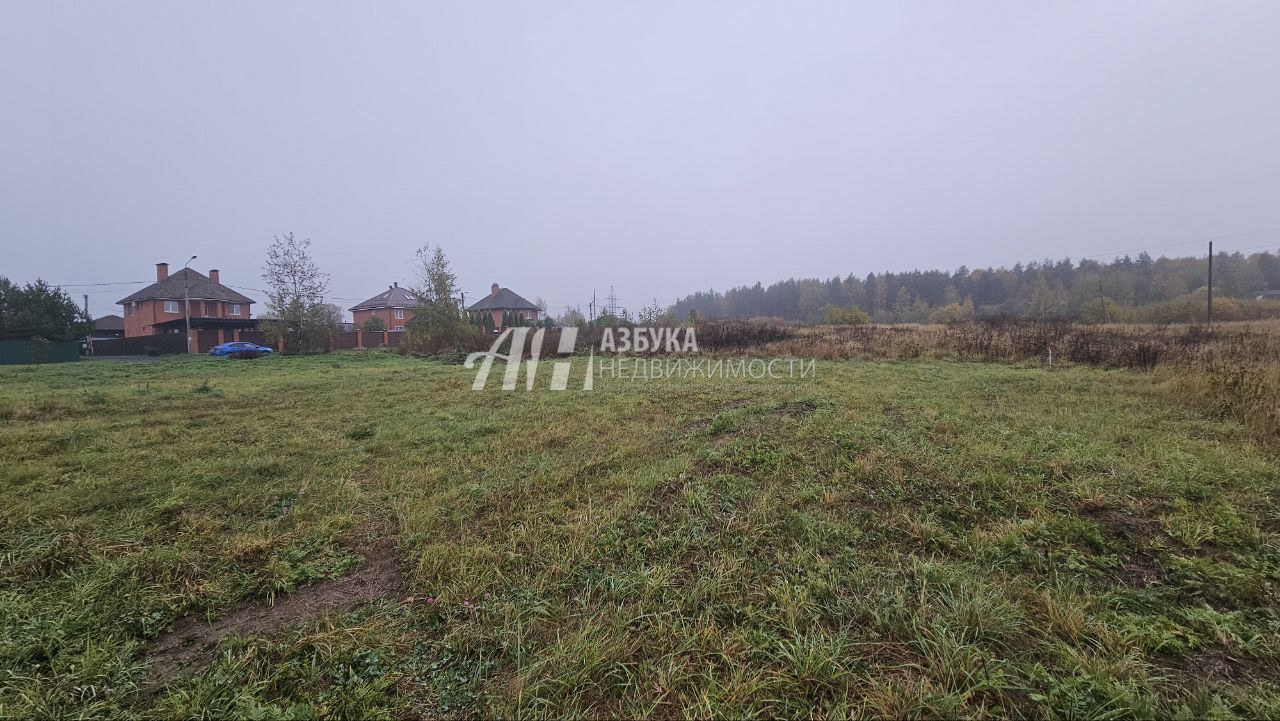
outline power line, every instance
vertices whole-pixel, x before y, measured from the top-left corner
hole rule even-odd
[[[65,288],[92,287],[123,285],[131,285],[155,282],[153,281],[124,281],[120,282],[87,283],[81,284],[54,284],[55,286]]]
[[[363,302],[369,299],[367,298],[328,296],[321,296],[322,299],[328,301],[344,301]],[[248,290],[270,296],[270,292],[264,289],[245,286],[241,286],[228,284],[224,284],[228,287],[240,290]]]
[[[1278,242],[1262,245],[1231,249],[1234,252],[1243,252],[1252,250],[1267,249],[1280,249],[1280,240]]]
[[[1080,256],[1080,260],[1119,255],[1123,253],[1130,253],[1189,245],[1197,245],[1207,242],[1232,239],[1258,235],[1275,232],[1280,232],[1280,228],[1272,228],[1235,234],[1209,237],[1173,243],[1099,253],[1090,255]]]
[[[89,304],[95,312],[101,315],[108,315],[117,314],[119,309],[114,306],[106,307],[96,300],[90,300]]]

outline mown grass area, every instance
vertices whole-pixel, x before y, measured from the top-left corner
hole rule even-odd
[[[204,358],[0,369],[0,668],[0,715],[303,716],[967,716],[971,717],[1280,716],[1280,467],[1275,450],[1239,426],[1179,405],[1139,372],[938,362],[819,362],[815,378],[598,381],[594,391],[472,392],[472,370],[384,353],[351,353],[238,362]],[[228,637],[210,667],[147,689],[148,642],[191,613],[220,618],[241,606],[348,573],[363,561],[348,539],[372,534],[397,540],[406,575],[403,593],[350,613],[307,621],[280,635]]]

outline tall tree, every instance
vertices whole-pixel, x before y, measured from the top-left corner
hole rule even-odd
[[[412,348],[423,352],[434,353],[446,350],[467,350],[475,336],[464,319],[458,298],[455,276],[441,247],[424,244],[416,253],[418,276],[416,286],[412,290],[418,301],[414,316],[407,325],[409,343]]]
[[[263,278],[267,285],[267,311],[269,319],[262,323],[265,332],[278,343],[282,343],[286,352],[313,352],[327,350],[333,330],[331,312],[325,307],[324,294],[328,290],[329,276],[321,272],[310,253],[311,239],[297,239],[292,232],[276,237],[268,249]]]
[[[59,342],[83,339],[92,328],[92,322],[66,292],[39,279],[21,288],[0,275],[0,340],[42,340]]]
[[[1038,277],[1035,283],[1030,300],[1030,314],[1034,317],[1041,319],[1058,316],[1060,309],[1059,297],[1042,271]]]
[[[11,322],[11,309],[16,301],[20,289],[6,277],[0,275],[0,340],[11,340],[10,332]]]

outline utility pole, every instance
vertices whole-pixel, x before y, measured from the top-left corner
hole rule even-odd
[[[189,274],[188,272],[190,263],[198,257],[193,255],[183,267],[184,291],[184,315],[186,330],[186,337],[187,353],[192,352],[192,336],[190,320],[189,283]]]
[[[596,297],[596,291],[597,290],[593,289],[592,299],[589,305],[589,321],[593,323],[595,318],[595,312],[597,300]]]
[[[1208,275],[1207,284],[1208,293],[1207,294],[1207,306],[1206,313],[1207,325],[1211,326],[1213,321],[1212,314],[1213,292],[1212,279],[1213,281],[1213,242],[1209,241]]]
[[[83,296],[84,313],[86,321],[90,321],[88,302],[88,295],[86,292]],[[92,333],[87,335],[85,340],[86,352],[90,355],[92,355]]]

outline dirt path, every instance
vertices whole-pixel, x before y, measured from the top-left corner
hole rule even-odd
[[[358,550],[364,557],[362,564],[346,576],[304,587],[271,605],[260,602],[240,608],[224,618],[210,623],[199,617],[190,617],[175,623],[172,630],[150,643],[148,654],[152,662],[144,687],[155,687],[186,673],[202,669],[214,659],[219,641],[226,635],[273,634],[305,621],[348,611],[381,598],[399,598],[403,585],[399,551],[391,541],[384,538]]]

